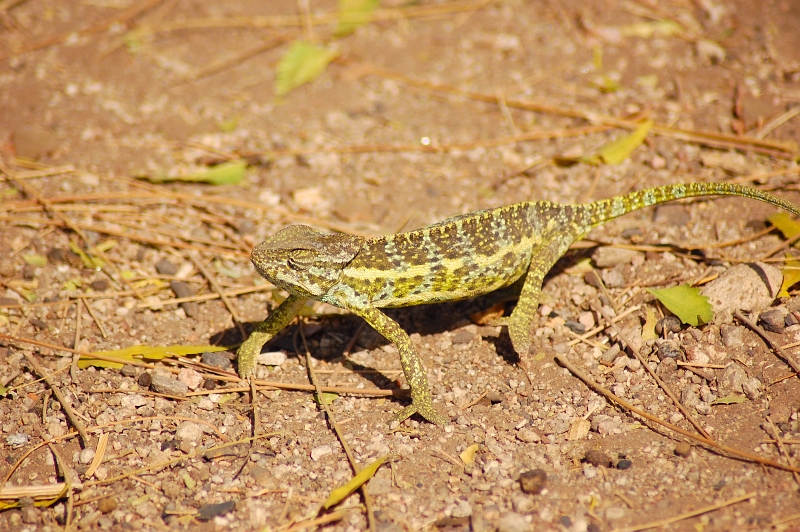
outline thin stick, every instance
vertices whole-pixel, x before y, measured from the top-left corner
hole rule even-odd
[[[663,519],[640,525],[616,529],[612,532],[637,532],[651,528],[663,526],[710,512],[718,510],[723,508],[752,498],[756,496],[757,492],[750,493],[692,511],[686,512],[670,518]]]
[[[92,309],[88,303],[85,298],[80,298],[85,306],[87,311],[93,319],[95,323],[100,331],[103,338],[106,339],[109,337],[102,323]]]
[[[783,441],[777,428],[772,421],[768,414],[765,418],[774,439],[776,445],[780,453],[785,457],[786,461],[790,466],[794,466],[794,464],[790,453],[788,453]],[[800,485],[800,473],[797,472],[793,472],[793,476],[797,484]]]
[[[301,320],[299,330],[305,352],[306,366],[310,380],[315,388],[317,401],[324,412],[331,427],[337,436],[356,476],[360,472],[360,468],[353,455],[340,428],[337,423],[322,394],[322,388],[319,384],[314,371],[310,352],[307,343],[303,329],[303,325]],[[369,528],[371,532],[376,532],[376,528],[375,519],[372,507],[372,496],[368,493],[366,484],[362,484],[360,488],[366,509]]]
[[[41,368],[33,355],[26,351],[22,353],[34,369],[45,381],[53,392],[61,404],[67,417],[80,435],[84,448],[88,448],[90,444],[90,437],[83,424],[78,417],[69,402],[53,379]]]
[[[769,337],[763,329],[754,322],[745,316],[739,309],[734,312],[734,317],[745,324],[765,340],[777,355],[783,360],[800,376],[800,365],[791,358],[789,354],[785,351],[775,342]]]
[[[215,278],[208,270],[195,254],[189,252],[188,256],[194,265],[208,281],[214,291],[218,293],[228,311],[230,313],[235,325],[240,333],[242,338],[246,338],[247,334],[235,309],[222,288],[218,283]]]

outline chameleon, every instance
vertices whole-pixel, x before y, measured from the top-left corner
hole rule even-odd
[[[403,372],[411,390],[411,403],[396,415],[401,422],[415,413],[440,426],[449,420],[434,408],[425,369],[406,332],[380,309],[459,300],[488,293],[524,278],[518,302],[508,317],[500,318],[497,324],[507,326],[514,350],[521,355],[529,352],[531,328],[538,305],[544,277],[571,245],[600,224],[636,210],[683,198],[717,195],[740,196],[766,202],[800,216],[800,207],[772,194],[741,185],[710,182],[666,185],[584,204],[564,204],[547,201],[526,202],[459,215],[421,229],[371,238],[345,234],[327,234],[305,225],[287,226],[252,249],[251,260],[260,275],[290,294],[250,335],[237,349],[238,373],[244,379],[253,375],[256,358],[265,344],[289,324],[308,300],[319,300],[351,312],[360,317],[397,347]]]

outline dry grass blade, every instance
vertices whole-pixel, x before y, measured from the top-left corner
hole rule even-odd
[[[225,294],[225,292],[219,284],[216,279],[208,270],[200,259],[195,254],[191,253],[187,255],[197,269],[208,281],[215,293],[219,295],[230,314],[234,323],[238,330],[242,338],[246,338],[247,335],[236,310],[231,302]]]
[[[707,513],[718,510],[723,508],[755,497],[758,493],[750,493],[695,510],[683,513],[673,517],[659,520],[640,525],[616,529],[612,532],[637,532],[653,528],[661,527],[673,523],[677,522]]]
[[[89,467],[84,474],[85,478],[91,478],[103,462],[107,448],[109,436],[109,434],[105,432],[100,434],[95,455]]]
[[[19,499],[25,497],[30,497],[36,500],[44,500],[53,499],[63,493],[66,488],[66,483],[57,483],[55,484],[36,486],[16,486],[0,487],[0,500],[10,500]]]
[[[767,335],[766,331],[744,315],[740,310],[736,310],[734,314],[735,318],[745,324],[765,340],[775,353],[794,370],[797,375],[800,376],[800,365],[785,351]]]

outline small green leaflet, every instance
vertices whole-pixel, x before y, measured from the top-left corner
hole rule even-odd
[[[318,404],[322,404],[329,405],[333,403],[339,396],[337,393],[329,392],[322,392],[321,397],[315,393],[312,399]]]
[[[378,468],[384,463],[388,456],[387,455],[377,459],[359,471],[360,472],[344,485],[334,489],[326,501],[323,505],[323,509],[327,509],[341,502],[373,477]]]
[[[778,294],[778,297],[789,297],[790,295],[788,289],[800,281],[800,262],[796,261],[789,261],[781,271],[783,275],[783,280],[781,288]]]
[[[632,154],[634,150],[640,146],[644,141],[653,125],[653,120],[646,120],[639,125],[633,132],[618,139],[601,148],[596,155],[584,158],[584,162],[595,165],[602,163],[610,165],[619,165]]]
[[[284,96],[294,89],[319,77],[333,59],[338,56],[338,52],[324,47],[302,41],[295,41],[278,63],[275,86],[275,91],[278,96]]]
[[[713,313],[712,308],[706,296],[701,295],[699,289],[686,285],[680,285],[675,287],[660,290],[654,289],[648,289],[647,291],[654,295],[665,307],[679,318],[684,323],[694,326],[696,326],[710,322],[713,317]]]
[[[153,183],[160,183],[172,181],[195,182],[204,183],[212,185],[233,185],[237,184],[244,178],[247,164],[244,160],[236,160],[223,163],[212,167],[206,170],[192,174],[177,176],[168,176],[164,175],[152,176],[144,176],[144,178]]]
[[[23,258],[27,263],[37,267],[44,267],[47,263],[47,258],[44,256],[36,254],[28,254],[23,256]]]
[[[188,346],[171,346],[155,347],[140,345],[136,345],[117,350],[97,352],[96,354],[117,359],[118,363],[82,355],[77,365],[81,369],[92,366],[116,369],[122,368],[124,364],[144,359],[153,360],[159,360],[169,357],[176,357],[207,352],[215,352],[229,349],[223,346],[202,345]]]
[[[86,253],[76,242],[71,240],[70,243],[70,249],[81,258],[81,260],[86,268],[99,270],[105,266],[105,262],[98,257],[92,256]]]
[[[372,12],[376,9],[381,0],[338,0],[338,24],[334,34],[337,37],[342,37],[353,32],[359,27],[369,22],[371,19]]]
[[[712,405],[719,405],[738,404],[746,402],[748,399],[743,396],[727,396],[725,397],[721,397],[715,400],[710,403]]]

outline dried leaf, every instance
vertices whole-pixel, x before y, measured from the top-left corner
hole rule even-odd
[[[355,31],[359,27],[371,21],[372,12],[379,6],[380,0],[338,0],[338,24],[334,34],[338,38],[349,34]]]
[[[748,399],[744,396],[727,396],[721,397],[716,399],[709,404],[715,405],[722,404],[720,405],[736,404],[745,403]]]
[[[388,457],[388,454],[377,459],[359,471],[359,473],[344,485],[333,490],[323,506],[325,510],[332,506],[337,504],[345,499],[373,477],[375,473]]]
[[[475,461],[475,457],[477,452],[479,448],[479,444],[472,444],[465,449],[459,456],[463,462],[467,465],[471,464]]]
[[[783,280],[781,288],[778,294],[778,297],[789,297],[790,295],[788,289],[800,281],[800,262],[796,261],[789,261],[781,271],[783,275]]]
[[[657,334],[655,332],[655,327],[657,320],[654,309],[651,307],[647,307],[646,312],[646,320],[644,326],[643,324],[642,339],[644,341],[653,340],[657,338]]]
[[[694,326],[710,322],[713,317],[713,313],[712,308],[706,296],[701,295],[699,289],[686,285],[680,285],[675,287],[660,290],[652,289],[648,289],[663,305],[680,319],[684,323]]]
[[[278,96],[284,96],[294,89],[319,77],[333,59],[337,56],[338,52],[313,44],[302,41],[296,41],[278,63],[275,87],[275,91]]]
[[[96,354],[116,359],[120,362],[108,361],[82,355],[77,366],[82,369],[91,366],[118,369],[124,365],[133,361],[148,360],[159,360],[166,358],[178,357],[206,352],[224,351],[229,348],[222,346],[203,345],[187,346],[153,346],[134,345],[117,350],[97,352]]]

